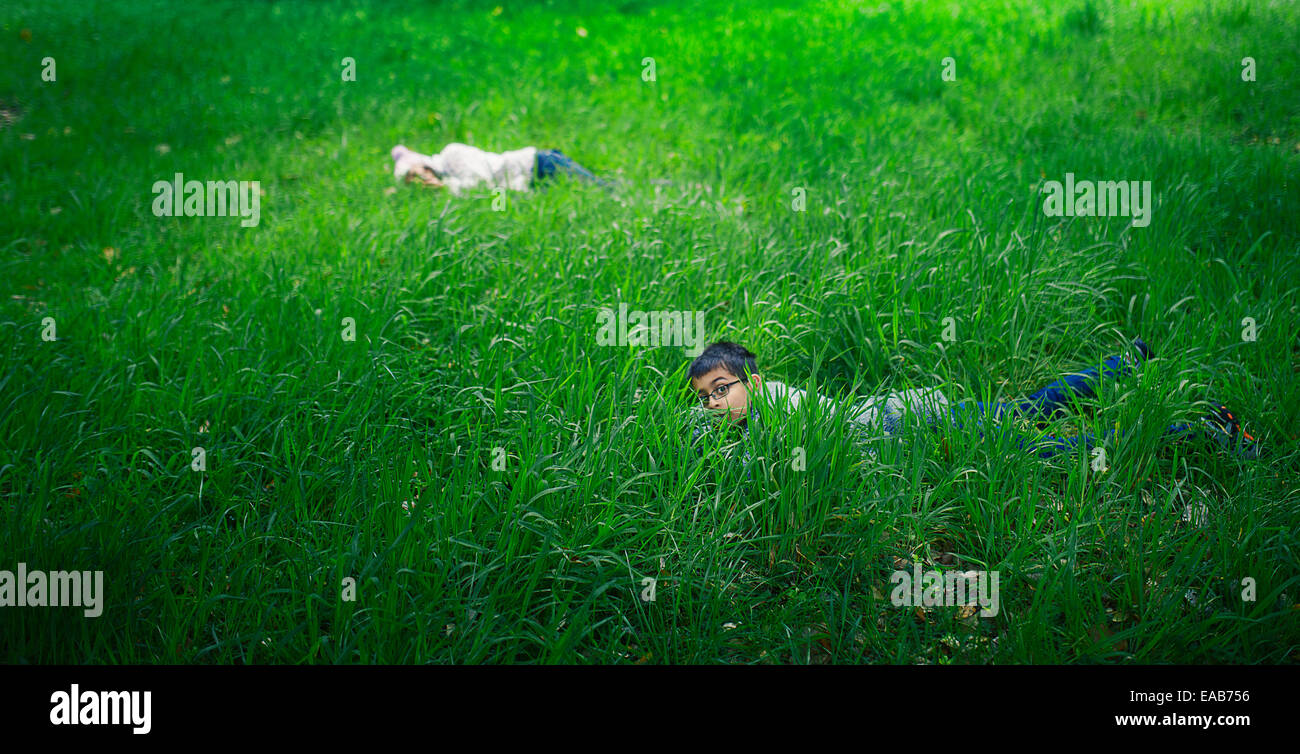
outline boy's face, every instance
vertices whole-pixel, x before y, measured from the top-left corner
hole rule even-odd
[[[706,408],[715,411],[728,411],[727,417],[732,424],[743,424],[748,415],[750,404],[750,386],[761,386],[761,377],[757,374],[751,374],[748,385],[723,367],[717,367],[707,373],[691,380],[691,386]],[[720,397],[714,396],[713,392],[726,385],[726,395]]]
[[[414,167],[406,174],[405,179],[408,184],[414,182],[435,188],[441,188],[444,184],[438,178],[431,168],[423,165]]]

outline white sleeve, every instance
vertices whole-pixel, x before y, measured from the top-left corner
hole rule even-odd
[[[898,402],[907,411],[924,417],[927,422],[932,423],[941,418],[942,413],[947,410],[948,401],[939,388],[917,388],[902,391],[895,396]]]
[[[510,177],[509,187],[513,190],[524,192],[529,191],[530,177],[532,176],[517,172]]]

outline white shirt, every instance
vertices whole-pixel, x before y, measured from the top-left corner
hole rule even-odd
[[[887,435],[892,435],[900,430],[904,413],[911,413],[922,418],[927,423],[936,423],[946,419],[948,400],[938,387],[930,388],[915,388],[872,397],[852,407],[851,420]],[[794,412],[807,397],[806,391],[771,380],[763,380],[761,389],[774,404]],[[821,396],[815,396],[824,411],[834,411],[834,402]]]
[[[395,166],[394,174],[399,180],[412,168],[412,164],[423,164],[432,169],[453,195],[458,195],[484,184],[490,189],[500,188],[527,192],[534,175],[537,149],[531,146],[498,154],[460,143],[450,143],[439,153],[431,156],[410,153]]]

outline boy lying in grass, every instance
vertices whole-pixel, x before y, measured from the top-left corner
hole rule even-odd
[[[490,189],[498,188],[526,192],[535,184],[558,175],[564,175],[610,188],[610,184],[596,176],[558,150],[537,148],[530,146],[497,154],[459,143],[450,143],[436,155],[419,154],[399,144],[390,151],[395,164],[394,175],[397,179],[437,188],[445,188],[456,196],[485,184]]]
[[[1131,373],[1135,366],[1151,358],[1153,352],[1139,337],[1133,341],[1134,354],[1108,357],[1100,369],[1090,368],[1066,376],[1021,401],[1010,403],[986,403],[965,400],[952,405],[938,388],[912,389],[875,397],[855,406],[849,419],[880,437],[899,434],[906,414],[922,417],[927,424],[947,423],[960,428],[967,419],[980,423],[985,416],[998,422],[1005,418],[1030,420],[1040,425],[1069,406],[1071,396],[1095,397],[1093,383],[1100,377],[1115,378]],[[688,374],[691,386],[706,409],[717,414],[724,426],[736,427],[747,438],[750,424],[759,420],[758,405],[767,404],[791,413],[808,397],[805,391],[763,378],[757,371],[756,356],[741,345],[723,341],[710,345],[691,363]],[[1184,437],[1202,430],[1222,446],[1252,458],[1259,453],[1255,439],[1243,430],[1236,414],[1217,402],[1214,409],[1197,424],[1174,424],[1165,429],[1165,437]],[[1064,437],[1044,435],[1035,443],[1040,458],[1084,448],[1089,449],[1096,443],[1092,436]],[[831,401],[814,395],[824,409],[834,410]],[[700,438],[705,428],[697,427],[693,440]],[[1025,438],[1017,444],[1025,449]],[[1108,439],[1116,430],[1105,433]]]

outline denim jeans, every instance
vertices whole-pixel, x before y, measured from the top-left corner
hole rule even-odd
[[[1005,417],[1013,419],[1020,418],[1043,421],[1063,413],[1075,396],[1096,397],[1095,386],[1100,377],[1115,379],[1130,374],[1135,370],[1133,360],[1125,356],[1113,356],[1104,360],[1100,369],[1089,368],[1065,376],[1018,402],[996,403],[985,403],[977,401],[962,401],[953,405],[952,412],[953,425],[961,427],[963,417],[974,415],[976,418],[990,416],[996,421]],[[1042,436],[1034,445],[1040,457],[1049,457],[1064,452],[1072,452],[1080,448],[1090,449],[1097,444],[1097,438],[1087,434],[1073,437]],[[1196,425],[1180,423],[1166,427],[1165,436],[1181,436],[1196,429]],[[1112,429],[1103,434],[1106,440],[1111,439],[1116,431]],[[1026,443],[1022,438],[1018,445],[1023,449]]]
[[[588,170],[557,149],[538,149],[536,156],[536,165],[535,174],[538,182],[552,178],[557,175],[566,175],[580,180],[593,182],[599,185],[609,187],[608,182],[597,177]]]

